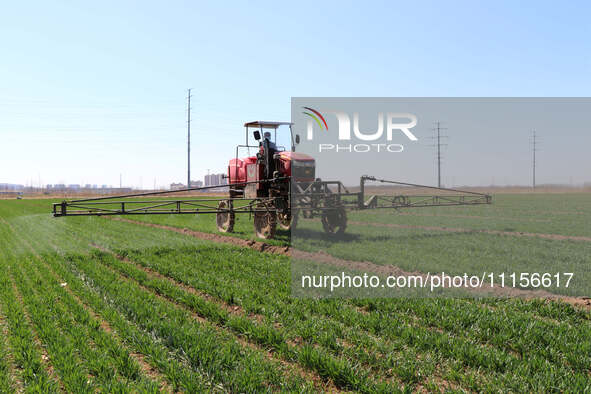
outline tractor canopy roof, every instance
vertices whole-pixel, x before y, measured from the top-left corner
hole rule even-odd
[[[252,121],[244,124],[245,127],[254,127],[267,128],[276,129],[280,126],[285,125],[291,125],[294,123],[288,122],[283,122],[263,121]]]

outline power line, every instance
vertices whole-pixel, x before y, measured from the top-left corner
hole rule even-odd
[[[441,130],[447,130],[447,128],[441,127],[440,121],[435,122],[436,126],[432,130],[437,134],[432,138],[437,140],[437,143],[431,146],[436,147],[437,169],[438,187],[442,187],[441,180],[441,163],[442,159],[441,152],[441,146],[447,146],[447,144],[442,144],[441,139],[449,137],[441,134]]]

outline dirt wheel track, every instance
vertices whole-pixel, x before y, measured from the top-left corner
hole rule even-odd
[[[115,220],[150,227],[163,229],[189,235],[199,239],[230,244],[253,249],[262,252],[289,256],[295,258],[320,262],[364,272],[370,272],[385,275],[407,276],[413,275],[427,276],[421,272],[407,272],[395,266],[380,265],[366,261],[354,261],[337,258],[324,252],[306,252],[293,249],[287,246],[274,246],[261,242],[202,232],[169,226],[143,222],[122,218],[111,218]],[[485,291],[499,297],[519,297],[527,299],[539,299],[561,301],[571,305],[591,309],[591,300],[587,297],[572,297],[559,295],[541,290],[526,290],[510,288],[497,288],[491,289],[483,288],[480,292]],[[503,235],[526,236],[539,236],[556,240],[569,239],[591,241],[590,237],[578,237],[562,236],[554,234],[540,234],[496,231],[492,230],[475,230],[425,226],[413,226],[390,224],[380,224],[386,227],[409,228],[416,228],[439,231],[462,232],[480,232]],[[373,223],[357,222],[348,222],[352,224],[367,225],[374,225]]]
[[[167,230],[183,234],[191,235],[196,238],[216,242],[229,244],[253,249],[262,252],[281,255],[289,255],[290,247],[288,246],[277,246],[258,241],[244,239],[228,236],[191,230],[186,228],[182,229],[177,227],[144,222],[123,218],[119,218],[113,217],[112,220],[135,224],[139,225]]]

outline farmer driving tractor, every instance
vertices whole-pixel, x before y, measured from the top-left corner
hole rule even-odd
[[[271,134],[269,131],[265,131],[267,132],[264,132],[264,140],[265,138],[268,142],[268,145],[271,150],[276,151],[277,151],[277,149],[276,144],[272,141],[271,140]]]

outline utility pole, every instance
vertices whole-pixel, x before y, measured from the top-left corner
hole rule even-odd
[[[441,180],[441,146],[447,146],[447,144],[442,144],[441,141],[442,138],[447,138],[447,136],[441,135],[441,130],[448,130],[440,126],[440,121],[436,121],[436,126],[433,130],[436,132],[436,136],[432,137],[438,141],[435,145],[437,149],[437,159],[438,187],[440,188],[442,187]]]
[[[440,123],[438,120],[437,125],[437,150],[438,170],[438,187],[441,187],[441,154],[440,127]]]
[[[191,114],[191,90],[193,89],[188,89],[187,104],[187,160],[187,188],[191,187],[190,164],[190,136]]]
[[[533,179],[532,184],[534,190],[536,187],[536,154],[538,141],[537,140],[536,132],[537,131],[533,130],[533,157],[533,163],[532,167],[533,173]]]

